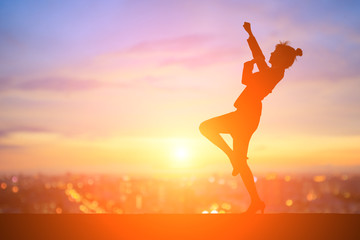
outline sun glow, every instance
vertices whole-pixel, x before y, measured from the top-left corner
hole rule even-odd
[[[173,148],[173,154],[172,152],[173,157],[174,158],[172,158],[176,168],[185,168],[189,167],[190,161],[190,153],[189,148],[183,145],[180,145]]]
[[[188,160],[189,156],[189,152],[187,148],[183,147],[177,147],[174,152],[175,157],[178,162],[184,162]]]

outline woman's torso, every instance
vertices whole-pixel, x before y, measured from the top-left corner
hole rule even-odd
[[[268,94],[272,92],[272,91],[279,81],[283,78],[284,74],[284,70],[278,69],[269,68],[269,69],[255,73],[253,74],[251,79],[244,90],[237,99],[233,105],[239,110],[248,110],[261,107],[261,102]]]

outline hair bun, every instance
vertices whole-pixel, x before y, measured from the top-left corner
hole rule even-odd
[[[303,55],[303,51],[299,48],[298,48],[295,50],[296,56],[302,56]]]

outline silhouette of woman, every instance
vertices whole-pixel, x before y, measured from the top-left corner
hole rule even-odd
[[[247,190],[251,198],[251,203],[247,211],[249,213],[255,213],[259,210],[264,213],[265,204],[260,198],[257,192],[252,173],[247,163],[247,154],[249,142],[253,133],[257,129],[260,119],[262,108],[262,101],[274,88],[277,84],[284,76],[285,69],[289,68],[293,63],[297,56],[302,56],[302,50],[298,48],[296,50],[287,44],[287,42],[277,44],[274,52],[272,52],[269,60],[270,68],[265,61],[265,58],[251,30],[250,23],[245,22],[243,26],[249,36],[247,40],[253,56],[253,60],[244,63],[242,78],[242,84],[247,86],[234,103],[234,106],[237,110],[233,112],[207,120],[200,124],[200,132],[227,155],[230,160],[233,167],[232,175],[235,176],[239,174],[243,180]],[[230,148],[219,133],[227,133],[231,135],[233,139],[233,149]],[[254,64],[257,64],[259,72],[253,73]]]

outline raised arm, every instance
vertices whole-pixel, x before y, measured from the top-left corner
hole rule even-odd
[[[252,32],[250,23],[246,22],[245,22],[243,26],[246,31],[249,35],[249,37],[247,40],[249,46],[252,52],[252,54],[256,64],[257,64],[259,70],[261,71],[265,70],[269,68],[265,61],[265,57],[263,53]]]

